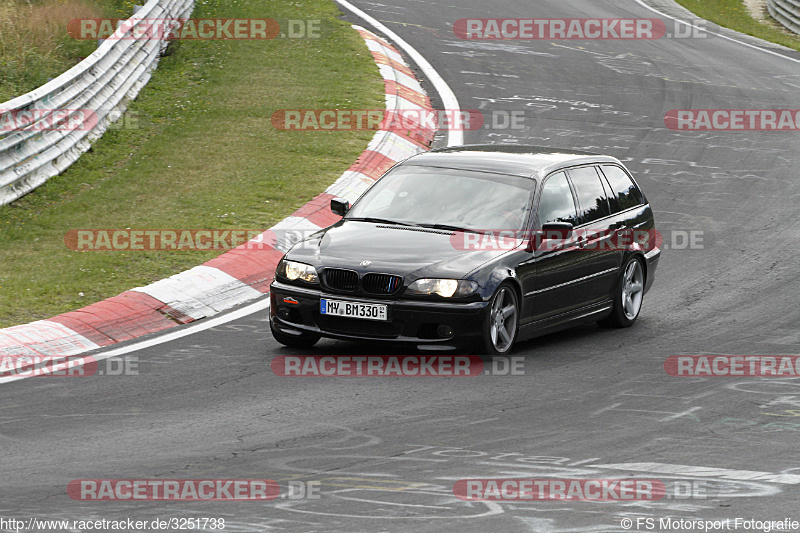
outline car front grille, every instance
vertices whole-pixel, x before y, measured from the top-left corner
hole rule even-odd
[[[325,287],[333,291],[354,293],[359,287],[359,280],[362,292],[368,294],[389,296],[398,293],[402,286],[402,277],[388,274],[368,273],[360,280],[357,272],[352,270],[335,268],[325,268],[322,275]]]
[[[327,287],[334,290],[351,292],[356,290],[358,283],[358,275],[355,271],[342,269],[334,269],[326,268],[324,271],[324,280]]]
[[[379,295],[391,295],[397,292],[400,288],[402,284],[402,278],[393,275],[369,273],[364,276],[362,284],[364,292]]]
[[[401,334],[406,324],[402,321],[380,321],[356,319],[354,318],[316,314],[315,319],[319,328],[323,331],[333,333],[385,338],[396,338]]]

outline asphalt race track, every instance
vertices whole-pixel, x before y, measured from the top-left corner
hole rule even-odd
[[[77,379],[29,379],[2,385],[0,516],[86,519],[224,517],[226,531],[465,531],[618,532],[627,517],[635,530],[646,531],[646,519],[676,518],[714,520],[800,518],[800,379],[742,377],[682,378],[666,375],[663,361],[672,354],[798,354],[798,298],[800,279],[794,252],[800,245],[796,222],[800,214],[800,132],[743,132],[673,131],[664,126],[664,113],[674,109],[800,109],[800,54],[774,55],[712,34],[654,40],[468,41],[454,37],[452,26],[458,18],[519,17],[659,18],[653,12],[631,0],[523,0],[436,2],[397,0],[389,3],[354,2],[420,51],[451,87],[463,109],[477,109],[490,119],[489,126],[465,133],[466,143],[523,143],[606,152],[625,161],[644,188],[666,242],[657,277],[636,326],[622,331],[583,326],[518,345],[512,355],[523,359],[524,374],[462,378],[287,378],[274,375],[269,364],[276,356],[310,353],[281,347],[271,337],[264,312],[123,356],[139,371]],[[72,479],[275,479],[284,490],[290,482],[318,482],[318,499],[281,497],[271,502],[96,502],[71,500],[65,489]],[[468,502],[453,496],[453,484],[461,478],[649,478],[692,490],[654,501]],[[362,355],[408,352],[322,340],[312,353]],[[523,112],[522,129],[499,128],[505,112]],[[694,246],[683,246],[691,231],[696,236]]]

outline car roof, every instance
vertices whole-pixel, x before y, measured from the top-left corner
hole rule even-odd
[[[620,163],[616,158],[585,151],[526,145],[463,145],[432,150],[409,158],[403,164],[408,164],[483,171],[527,177],[538,175],[543,176],[559,168],[588,163]]]

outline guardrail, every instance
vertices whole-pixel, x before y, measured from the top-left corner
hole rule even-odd
[[[84,153],[126,109],[127,105],[147,82],[168,42],[162,39],[138,38],[132,36],[143,19],[172,19],[189,17],[194,6],[194,0],[150,0],[88,57],[61,75],[35,90],[0,105],[0,205],[6,204],[26,194],[66,169]],[[12,128],[7,125],[18,126],[21,121],[25,126]]]
[[[767,0],[767,7],[771,16],[788,29],[796,33],[800,34],[800,0]]]

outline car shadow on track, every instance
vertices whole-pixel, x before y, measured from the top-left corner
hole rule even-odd
[[[574,361],[576,356],[591,356],[591,352],[604,350],[616,346],[619,342],[634,341],[641,336],[636,333],[637,327],[620,329],[606,327],[595,324],[580,324],[569,328],[517,343],[507,355],[509,357],[535,358],[543,361],[554,360],[566,360]],[[322,339],[312,348],[292,348],[279,345],[273,353],[277,356],[297,355],[332,356],[386,356],[417,355],[476,355],[465,350],[443,351],[420,350],[413,347],[377,342],[349,341]],[[491,361],[493,357],[485,355],[477,355],[485,362]],[[595,349],[587,349],[593,345]]]

